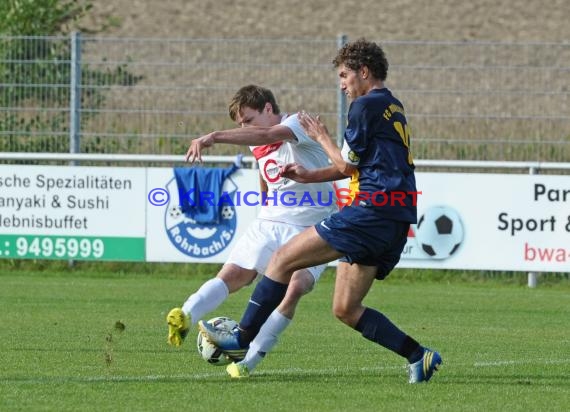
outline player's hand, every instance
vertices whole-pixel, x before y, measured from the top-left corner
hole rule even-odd
[[[280,176],[282,177],[291,179],[300,183],[309,183],[309,172],[306,168],[301,165],[297,163],[290,163],[280,167]]]
[[[214,145],[214,137],[212,132],[199,138],[194,139],[191,144],[186,154],[185,160],[190,163],[194,163],[195,161],[202,162],[202,153],[203,149],[208,148]]]
[[[309,137],[317,142],[323,138],[330,139],[330,136],[327,128],[321,120],[319,115],[314,116],[304,111],[298,113],[299,122]]]

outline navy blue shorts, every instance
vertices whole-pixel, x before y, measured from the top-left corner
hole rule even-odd
[[[382,279],[386,277],[399,261],[402,252],[406,244],[410,223],[383,218],[372,208],[357,206],[346,206],[338,212],[326,218],[314,227],[318,233],[330,246],[341,253],[345,254],[341,261],[377,267],[376,279]]]

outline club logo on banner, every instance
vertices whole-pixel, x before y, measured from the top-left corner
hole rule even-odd
[[[219,207],[219,223],[209,224],[198,223],[181,211],[179,193],[176,181],[173,177],[167,184],[166,188],[169,193],[169,201],[165,209],[164,226],[170,242],[181,252],[188,256],[195,258],[208,258],[218,254],[228,247],[235,235],[237,224],[237,215],[233,201],[237,186],[229,176],[224,182],[223,191],[229,195],[233,202],[219,206],[215,203],[210,207]]]
[[[456,254],[461,247],[464,237],[464,226],[461,217],[455,209],[446,205],[431,206],[420,215],[417,225],[411,228],[408,237],[408,242],[403,254],[403,258],[412,259],[436,259],[440,260],[447,259]],[[416,248],[412,243],[416,243]]]

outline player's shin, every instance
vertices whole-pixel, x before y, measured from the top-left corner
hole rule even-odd
[[[423,355],[423,348],[414,340],[403,332],[384,315],[376,310],[370,308],[366,308],[358,322],[355,328],[358,331],[367,339],[377,343],[386,348],[406,358],[412,363]]]
[[[272,311],[277,307],[284,297],[287,290],[288,285],[274,281],[266,276],[263,276],[256,286],[253,292],[245,311],[239,324],[240,332],[239,340],[242,347],[246,347],[254,339],[261,327],[268,318]]]
[[[223,280],[218,278],[213,278],[204,283],[199,289],[187,299],[182,308],[183,312],[190,316],[192,324],[194,324],[208,313],[214,310],[225,301],[229,293],[228,288]]]
[[[259,331],[255,339],[251,342],[250,347],[244,359],[240,363],[245,364],[250,372],[254,370],[258,364],[262,361],[266,354],[271,351],[278,341],[279,337],[292,321],[277,311],[279,310],[274,310]]]

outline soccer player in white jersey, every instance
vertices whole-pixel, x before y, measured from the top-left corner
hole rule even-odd
[[[227,261],[214,279],[208,280],[179,307],[171,310],[167,315],[168,331],[168,342],[174,346],[180,346],[189,332],[190,326],[215,309],[232,293],[251,283],[259,273],[264,273],[272,253],[294,236],[337,210],[332,182],[303,184],[280,176],[280,167],[290,163],[299,163],[311,168],[328,167],[328,157],[319,145],[308,137],[299,123],[297,115],[282,114],[271,91],[255,85],[242,87],[235,95],[229,106],[229,115],[241,128],[213,132],[193,140],[185,158],[190,162],[201,161],[202,150],[218,143],[249,145],[251,150],[259,165],[262,190],[267,192],[267,203],[262,206],[258,217],[234,246]],[[302,295],[311,290],[323,271],[325,264],[296,271],[289,285],[273,285],[269,288],[260,288],[262,294],[265,289],[277,290],[273,299],[281,303],[278,309],[284,321],[289,322]],[[225,351],[238,361],[245,355],[248,346],[257,333],[256,327],[251,328],[251,324],[260,323],[255,319],[250,319],[247,308],[240,323],[247,325],[247,332],[240,336],[240,345]],[[298,205],[303,196],[311,201]],[[255,304],[256,296],[252,295],[249,305]],[[282,199],[287,199],[285,206]]]

